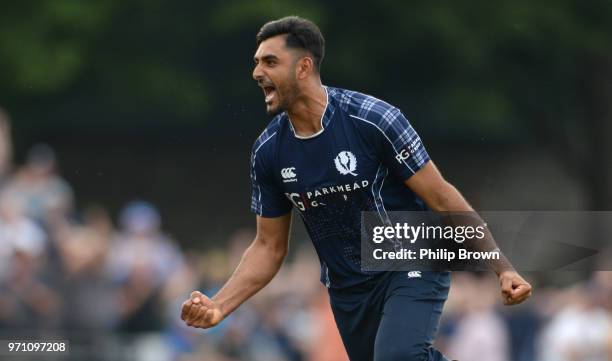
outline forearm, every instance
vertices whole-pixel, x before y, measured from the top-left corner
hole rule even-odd
[[[224,317],[230,314],[244,302],[260,290],[272,280],[279,270],[286,255],[286,249],[278,248],[259,239],[256,239],[243,255],[241,261],[230,278],[218,293],[213,297],[213,301],[219,304]]]
[[[486,225],[482,219],[453,185],[447,182],[440,192],[437,193],[435,199],[428,206],[440,214],[446,223],[452,226],[471,226],[476,227]],[[499,248],[488,228],[484,226],[484,237],[472,240],[466,240],[465,244],[466,248],[477,251],[488,251],[499,250]],[[498,260],[490,260],[489,265],[498,275],[506,271],[514,271],[514,268],[508,259],[502,254],[500,249],[500,257]]]

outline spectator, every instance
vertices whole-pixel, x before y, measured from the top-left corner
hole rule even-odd
[[[44,263],[46,244],[46,238],[42,229],[24,215],[24,207],[20,199],[7,192],[3,192],[0,196],[0,246],[0,322],[16,328],[34,329],[50,325],[54,322],[60,302],[58,295],[43,282],[40,272]]]
[[[509,337],[507,328],[503,320],[495,309],[497,301],[496,283],[494,279],[484,276],[480,278],[468,273],[454,274],[454,289],[460,289],[460,309],[454,311],[459,313],[456,322],[454,333],[448,345],[448,355],[454,359],[476,361],[509,361]],[[474,294],[478,294],[479,298],[473,298]]]
[[[609,309],[610,301],[610,290],[603,281],[610,279],[601,273],[596,274],[590,282],[565,292],[570,293],[565,298],[569,301],[553,318],[542,334],[540,348],[540,361],[608,361],[612,359],[612,316]]]
[[[24,206],[20,200],[12,194],[8,192],[4,192],[0,194],[0,246],[0,281],[10,276],[12,260],[15,254],[19,252],[31,259],[37,259],[43,254],[46,244],[46,238],[44,232],[40,227],[25,216],[24,211]]]
[[[115,291],[105,268],[110,240],[106,234],[97,232],[95,228],[84,226],[77,226],[62,234],[62,238],[58,240],[57,244],[64,274],[62,295],[65,301],[64,324],[66,328],[72,331],[93,331],[98,332],[111,330],[116,324],[118,320],[117,304],[114,298]],[[93,308],[96,312],[90,312]]]
[[[120,288],[119,310],[123,320],[121,328],[126,331],[152,331],[162,329],[161,305],[159,305],[161,292],[173,275],[181,270],[183,266],[183,258],[176,244],[161,233],[161,219],[157,210],[149,203],[139,201],[130,203],[122,212],[120,218],[121,232],[117,239],[112,242],[109,258],[109,269],[113,280]]]
[[[14,177],[7,186],[7,191],[20,198],[25,206],[26,215],[33,219],[50,223],[51,225],[65,218],[65,215],[73,208],[73,195],[71,187],[57,173],[57,166],[55,153],[48,145],[40,144],[35,146],[29,151],[25,165],[19,169]]]

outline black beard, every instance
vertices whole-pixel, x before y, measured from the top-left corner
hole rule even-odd
[[[267,108],[266,113],[270,116],[275,116],[283,112],[286,109],[283,109],[279,106],[275,108],[268,110]]]
[[[275,116],[287,110],[288,109],[288,105],[286,99],[290,99],[293,95],[288,95],[288,98],[284,96],[283,100],[280,101],[279,105],[275,108],[267,110],[266,111],[269,116]],[[277,89],[277,95],[280,99],[280,96]]]
[[[279,105],[275,108],[270,110],[266,109],[267,114],[270,116],[275,116],[285,111],[289,108],[289,104],[290,104],[298,98],[297,82],[294,80],[291,85],[287,89],[283,89],[284,97],[280,98],[280,90],[281,89],[277,88],[277,95],[280,99]]]

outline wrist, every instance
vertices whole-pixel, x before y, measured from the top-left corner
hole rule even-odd
[[[517,273],[515,272],[517,271],[513,268],[512,267],[508,268],[505,268],[498,271],[498,270],[495,271],[498,277],[501,278],[508,275]]]
[[[216,297],[211,298],[211,300],[220,312],[224,320],[226,318],[229,313],[227,310],[228,308],[226,302],[215,296]]]
[[[505,274],[510,273],[516,273],[516,271],[512,264],[509,261],[504,255],[500,253],[501,256],[499,260],[495,260],[489,261],[489,265],[491,269],[495,272],[498,277],[500,277]]]

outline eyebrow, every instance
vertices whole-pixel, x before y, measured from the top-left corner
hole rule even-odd
[[[268,54],[270,55],[265,55],[261,57],[261,61],[273,60],[277,60],[279,59],[276,55]],[[255,57],[253,58],[254,62],[257,62],[259,58]]]

